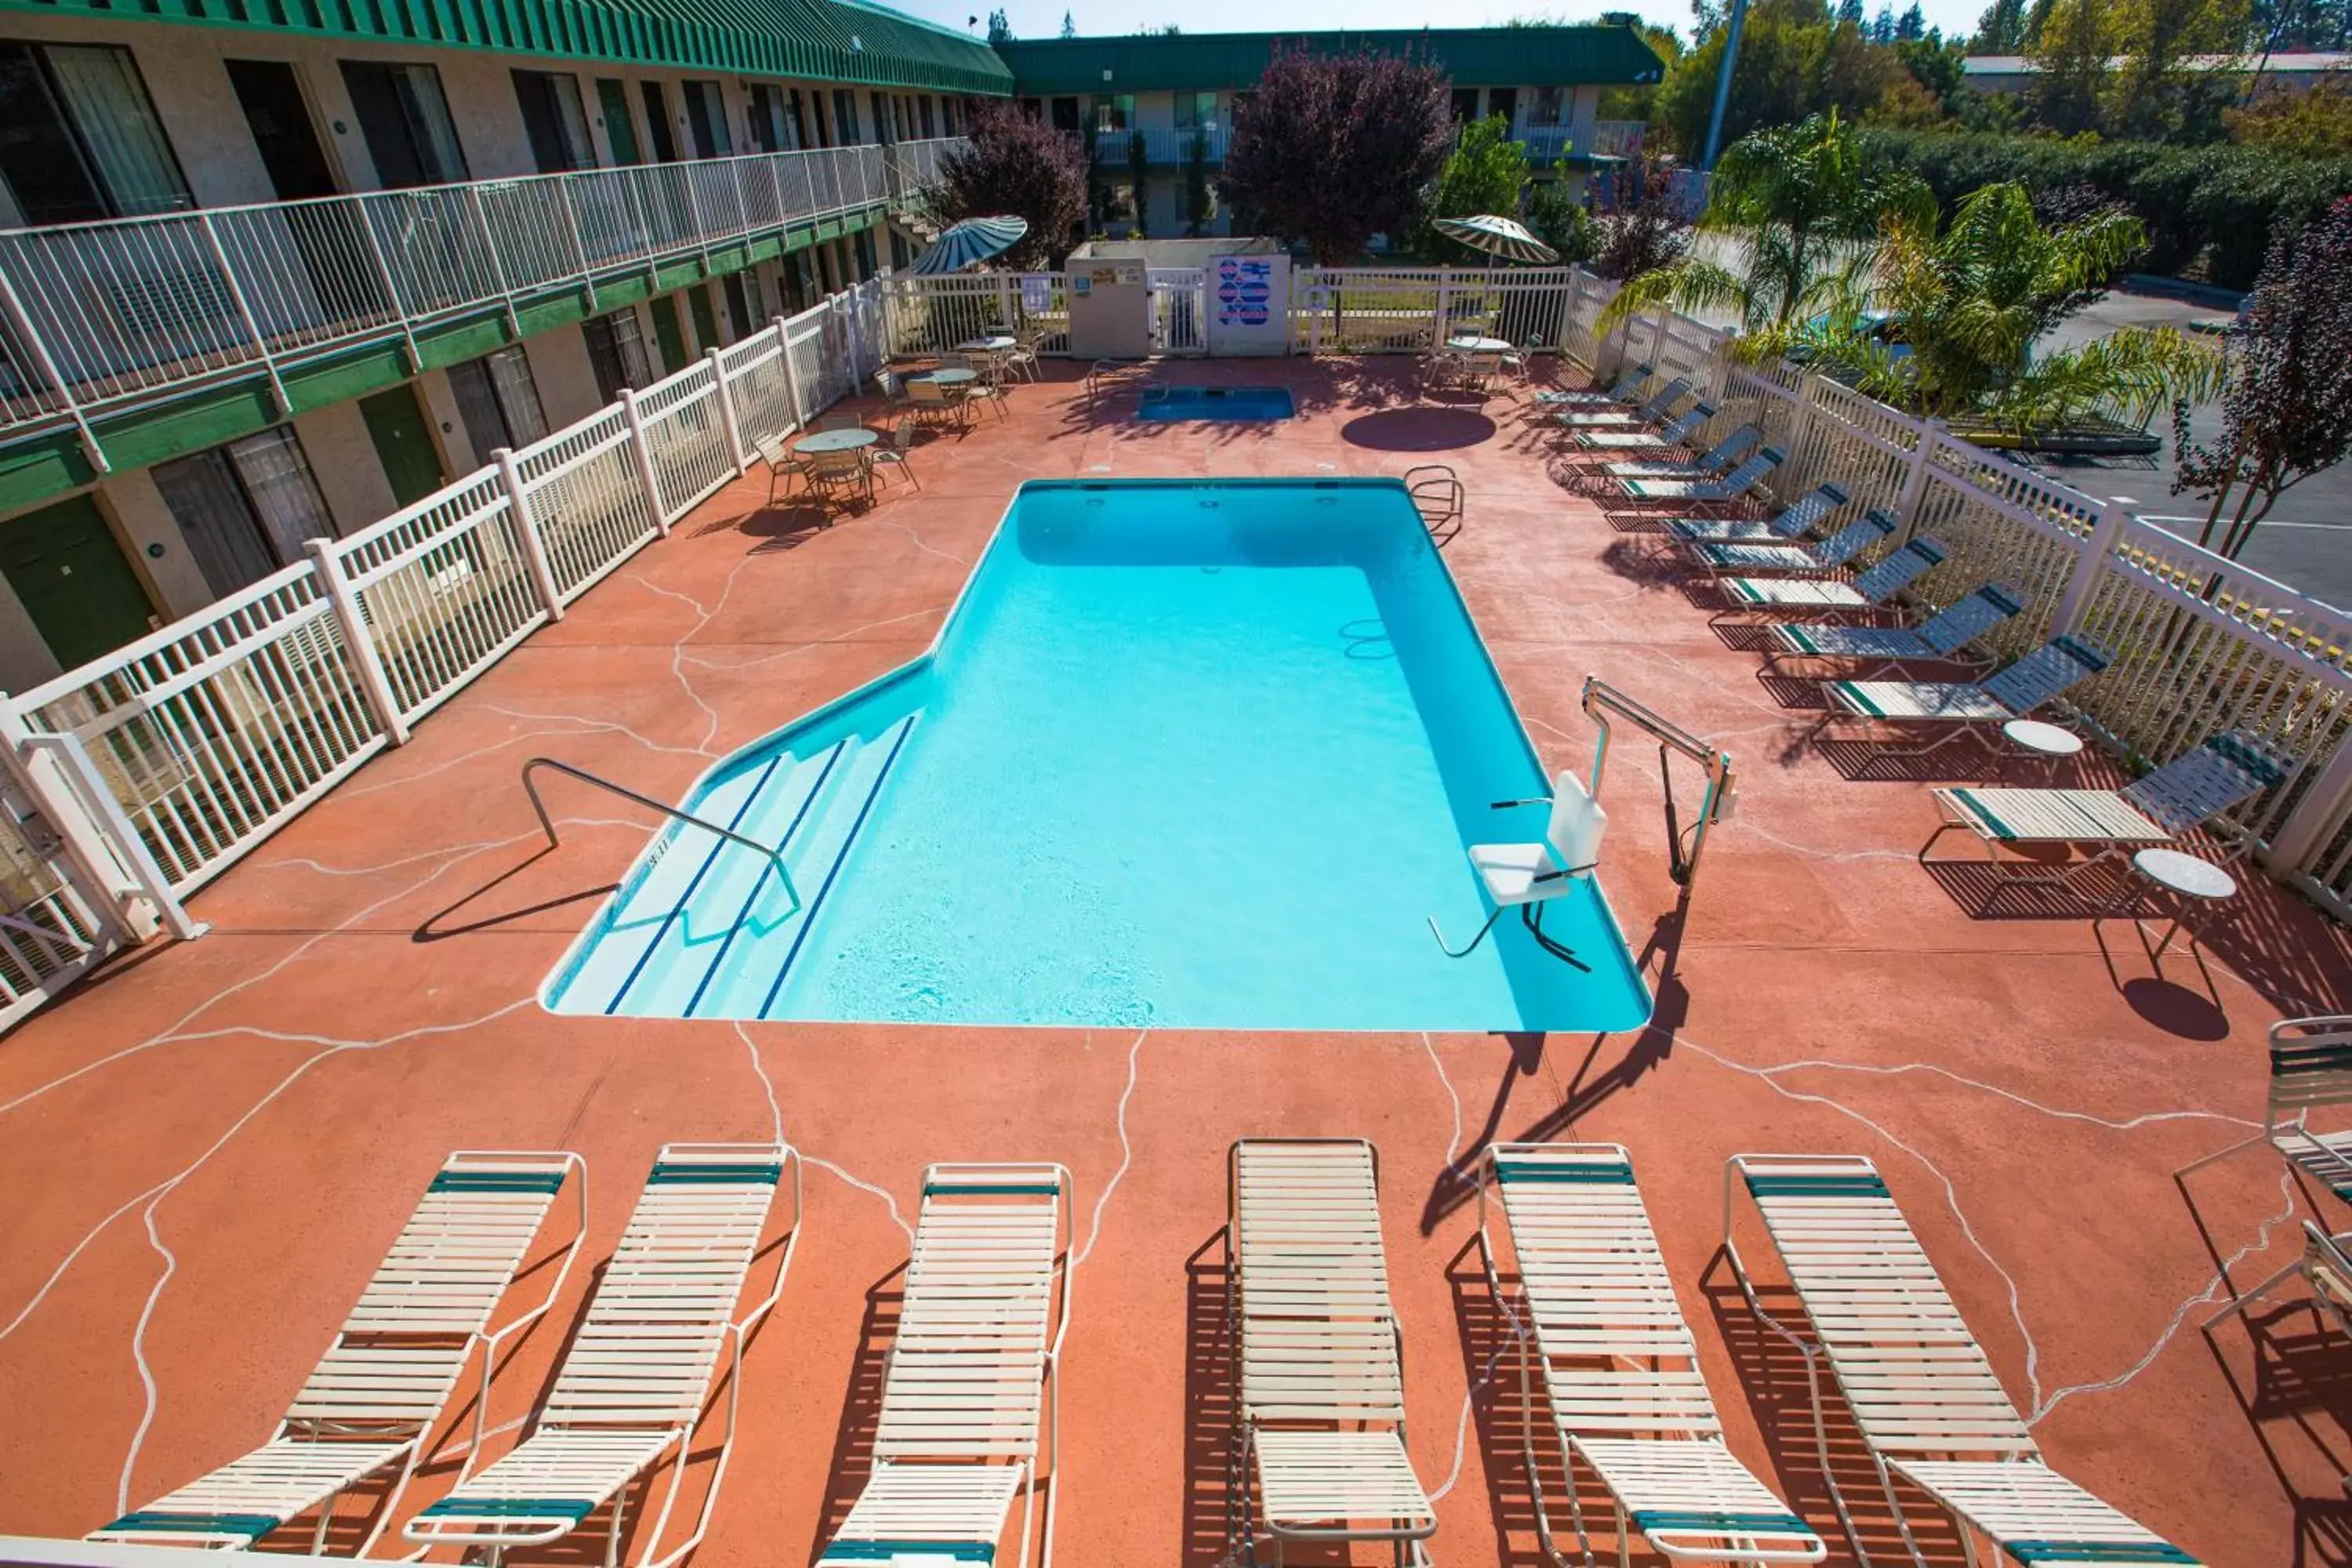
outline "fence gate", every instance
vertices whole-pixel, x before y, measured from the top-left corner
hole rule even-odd
[[[1204,268],[1151,268],[1147,273],[1152,352],[1172,355],[1198,355],[1206,353],[1207,274]]]

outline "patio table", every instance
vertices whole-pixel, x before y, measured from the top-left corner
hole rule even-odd
[[[1464,335],[1449,338],[1447,346],[1456,352],[1476,353],[1501,353],[1509,352],[1513,346],[1507,342],[1500,339],[1482,336]]]
[[[952,387],[967,384],[977,379],[979,373],[973,370],[961,368],[945,368],[908,376],[904,379],[911,381],[927,381],[944,387]]]
[[[880,438],[876,431],[862,426],[821,431],[803,437],[793,443],[793,451],[802,454],[834,453],[850,451],[875,444]]]
[[[1005,352],[1016,346],[1016,339],[1010,335],[992,334],[962,342],[956,345],[956,352],[995,353]]]

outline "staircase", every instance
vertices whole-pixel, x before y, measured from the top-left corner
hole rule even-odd
[[[680,823],[660,845],[657,858],[613,909],[556,1001],[562,1012],[649,1016],[759,1017],[773,1005],[920,714],[919,710],[876,717],[845,733],[831,725],[715,784],[689,805],[695,815],[780,851],[794,888],[783,888],[772,859],[692,825]]]

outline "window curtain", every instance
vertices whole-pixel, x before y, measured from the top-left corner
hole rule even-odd
[[[129,216],[188,209],[194,205],[148,94],[127,51],[111,47],[51,46],[45,51],[58,91],[118,215]]]

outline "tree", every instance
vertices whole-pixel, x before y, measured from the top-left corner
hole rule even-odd
[[[1143,133],[1139,130],[1131,132],[1127,144],[1128,163],[1133,213],[1132,234],[1135,238],[1148,237],[1149,175],[1150,164],[1147,143]]]
[[[1215,200],[1209,170],[1209,143],[1206,130],[1196,127],[1188,144],[1185,169],[1185,214],[1188,236],[1197,237],[1215,213]]]
[[[1796,126],[1752,132],[1727,150],[1715,171],[1701,228],[1734,238],[1740,269],[1697,255],[1629,283],[1610,304],[1606,324],[1663,302],[1686,312],[1735,310],[1755,353],[1779,353],[1793,331],[1853,296],[1871,271],[1880,235],[1900,225],[1933,226],[1937,205],[1927,184],[1869,151],[1853,129],[1832,112]]]
[[[1927,30],[1922,6],[1915,1],[1902,15],[1895,25],[1895,42],[1910,42],[1922,40],[1926,37]]]
[[[1491,214],[1517,216],[1528,171],[1524,148],[1511,139],[1508,122],[1497,115],[1464,124],[1457,142],[1442,165],[1421,220],[1414,226],[1412,249],[1433,262],[1460,264],[1470,248],[1433,229],[1432,219]]]
[[[1607,183],[1606,208],[1595,221],[1591,254],[1593,269],[1602,277],[1627,281],[1674,265],[1689,251],[1693,230],[1674,192],[1671,170],[1664,161],[1644,154],[1619,167]]]
[[[992,10],[987,18],[987,42],[992,46],[1014,40],[1014,35],[1010,26],[1008,16],[1003,9]]]
[[[1570,194],[1563,182],[1554,180],[1535,182],[1527,191],[1521,217],[1532,234],[1557,251],[1564,263],[1582,263],[1592,258],[1598,238],[1593,222],[1580,201]]]
[[[2027,41],[2025,0],[1993,0],[1980,17],[1976,34],[1969,43],[1969,53],[2004,55],[2022,52]]]
[[[1444,161],[1452,132],[1450,97],[1444,78],[1434,67],[1411,53],[1315,53],[1299,47],[1276,50],[1249,97],[1237,101],[1224,166],[1224,188],[1276,234],[1305,239],[1318,265],[1342,265],[1358,259],[1374,233],[1404,234],[1424,188]]]
[[[1075,23],[1073,14],[1066,9],[1062,22],[1059,37],[1065,39],[1076,38],[1078,35]]]
[[[1903,69],[1892,52],[1873,45],[1864,29],[1832,18],[1824,0],[1752,0],[1727,106],[1723,134],[1726,144],[1761,126],[1793,124],[1833,109],[1856,119],[1879,103]],[[1723,55],[1725,27],[1718,22],[1671,64],[1660,87],[1653,123],[1663,123],[1675,150],[1694,159],[1704,145]]]
[[[2352,197],[2346,197],[2299,234],[2283,227],[2275,236],[2244,317],[2229,333],[2230,381],[2221,401],[2223,429],[2212,447],[2191,445],[2185,405],[2176,411],[2177,472],[2173,490],[2211,490],[2212,502],[2198,541],[2235,560],[2282,494],[2303,479],[2352,458]]]
[[[2352,153],[2352,72],[2338,70],[2305,92],[2274,91],[2260,94],[2250,106],[2230,111],[2225,117],[2231,139],[2243,145],[2262,147],[2303,157],[2341,157]]]
[[[1839,0],[1836,15],[1839,21],[1859,27],[1864,23],[1866,16],[1864,0]]]
[[[2042,125],[2067,136],[2096,127],[2110,73],[2110,60],[2115,52],[2110,0],[2052,0],[2029,53],[2038,68],[2030,97],[2036,120]]]
[[[1024,271],[1055,266],[1066,254],[1087,214],[1087,167],[1078,146],[1066,134],[1016,110],[1008,100],[985,102],[971,112],[967,140],[944,153],[939,181],[922,193],[926,216],[940,226],[975,216],[1017,216],[1026,220],[1030,227],[1024,238],[1004,254],[1007,264]]]
[[[2115,133],[2138,140],[2215,140],[2221,132],[2221,110],[2236,99],[2236,83],[2192,68],[2194,56],[2233,49],[2242,37],[2246,22],[2246,0],[2127,0],[2114,9],[2116,40],[2126,59],[2112,79],[2103,118],[2105,127]]]

